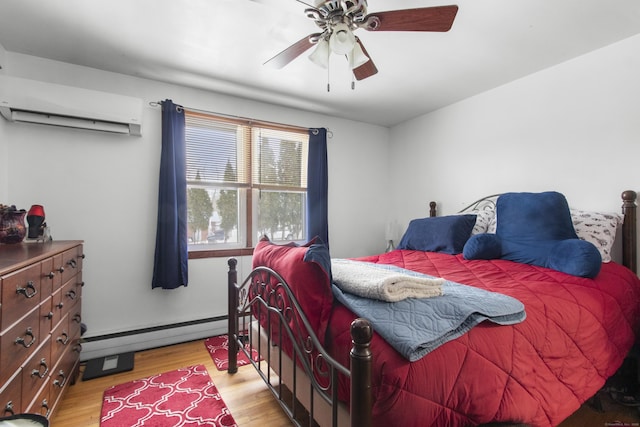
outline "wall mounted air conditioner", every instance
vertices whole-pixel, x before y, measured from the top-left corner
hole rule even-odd
[[[6,51],[2,45],[1,43],[0,46],[0,68],[1,70],[4,66],[5,68],[5,63]]]
[[[110,132],[134,135],[141,135],[142,114],[142,99],[104,92],[14,77],[0,75],[0,114],[6,119],[13,122],[27,122]]]

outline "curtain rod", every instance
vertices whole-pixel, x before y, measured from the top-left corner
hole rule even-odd
[[[215,112],[189,107],[184,106],[176,104],[177,108],[180,108],[196,112],[217,115],[222,117],[229,118],[251,122],[263,123],[299,131],[307,131],[310,129],[305,127],[283,124],[269,121],[247,118],[245,117]],[[149,104],[153,108],[161,106],[163,101],[150,101]],[[333,138],[333,132],[327,128],[327,138]]]

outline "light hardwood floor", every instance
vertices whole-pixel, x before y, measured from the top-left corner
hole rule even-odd
[[[230,375],[225,371],[218,371],[204,346],[204,339],[186,343],[149,350],[136,353],[134,359],[134,369],[128,372],[82,381],[81,376],[75,384],[70,386],[51,422],[51,427],[99,427],[103,392],[107,387],[182,367],[200,364],[205,365],[213,381],[238,425],[244,427],[288,427],[292,425],[252,366],[239,367],[238,373]]]
[[[186,366],[201,364],[206,366],[223,399],[240,427],[288,427],[292,425],[256,372],[251,366],[240,367],[238,373],[232,375],[217,370],[204,345],[204,339],[191,342],[139,352],[135,354],[134,367],[132,371],[84,381],[80,377],[76,383],[69,388],[61,404],[51,420],[51,427],[99,427],[103,391],[108,387],[136,379]],[[600,413],[594,411],[585,405],[559,427],[573,427],[640,426],[640,417],[637,408],[628,408],[605,401],[604,405],[608,412]]]

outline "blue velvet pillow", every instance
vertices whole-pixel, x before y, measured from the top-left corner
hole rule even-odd
[[[563,194],[556,192],[545,192],[543,193],[507,193],[499,197],[496,203],[497,226],[496,233],[501,240],[502,250],[500,258],[504,259],[553,269],[581,277],[595,277],[601,268],[601,258],[595,246],[588,242],[579,240],[573,227],[569,207]]]
[[[495,234],[484,233],[472,236],[465,244],[463,250],[463,254],[464,258],[469,260],[480,259],[482,260],[497,259],[501,257],[502,252],[501,239]]]
[[[476,220],[476,215],[470,214],[456,215],[437,217],[431,217],[412,220],[409,225],[397,248],[400,249],[417,250],[453,254],[461,253],[465,244],[470,236]]]
[[[571,239],[578,238],[573,227],[569,207],[564,195],[557,192],[550,191],[539,193],[506,193],[498,197],[496,204],[497,225],[496,232],[503,240],[532,241],[538,242],[543,241]]]
[[[569,239],[557,243],[551,250],[548,257],[547,267],[553,269],[577,276],[591,278],[596,277],[601,268],[602,262],[602,258],[600,253],[596,247],[592,243],[578,239]]]

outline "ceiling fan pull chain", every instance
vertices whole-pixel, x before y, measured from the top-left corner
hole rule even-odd
[[[327,69],[327,92],[330,92],[330,67],[328,64]]]

